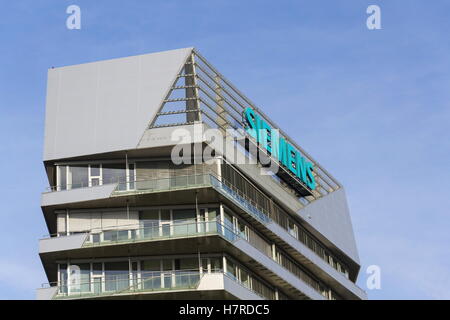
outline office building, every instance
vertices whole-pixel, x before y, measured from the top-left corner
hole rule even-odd
[[[39,254],[49,282],[37,291],[37,299],[290,299],[300,300],[366,299],[366,293],[356,285],[360,264],[344,190],[341,184],[193,48],[185,48],[163,52],[50,69],[48,75],[44,152],[44,164],[50,187],[42,196],[42,210],[50,235],[39,242]],[[266,110],[270,115],[278,110]]]

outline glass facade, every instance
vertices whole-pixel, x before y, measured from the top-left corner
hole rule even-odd
[[[99,213],[91,212],[81,214],[75,211],[61,213],[61,219],[58,218],[58,231],[61,236],[82,232],[89,232],[89,237],[84,246],[93,246],[112,243],[193,236],[210,233],[218,233],[231,242],[241,237],[327,298],[338,296],[324,285],[287,254],[268,240],[238,215],[223,205],[223,212],[219,207],[211,208],[171,208],[167,207],[139,209],[129,208],[124,211],[109,212],[103,211]],[[170,177],[166,185],[170,187],[198,182],[194,173],[212,172],[211,167],[193,165],[175,168],[172,163],[167,165],[160,161],[139,161],[131,164],[115,163],[58,166],[58,174],[59,190],[119,182],[118,191],[125,191],[135,187],[139,190],[144,184],[147,189],[155,177],[160,178],[158,184],[165,182],[164,177]],[[348,277],[347,267],[334,256],[297,221],[229,164],[222,164],[223,175],[220,182],[238,193],[241,198],[268,218],[281,226],[290,235],[307,246],[334,268]],[[104,291],[118,291],[126,289],[131,271],[123,272],[123,265],[118,267],[111,264],[104,273]],[[167,274],[168,265],[162,270],[153,270],[157,268],[147,261],[141,269],[148,278],[142,285],[146,288],[157,286],[172,287],[173,276]],[[92,286],[99,287],[98,279],[86,273],[81,269],[78,281],[80,285],[74,288],[74,292],[92,291]],[[248,285],[249,280],[245,271],[239,272],[231,261],[225,271],[229,277]],[[174,277],[179,279],[178,283],[195,280],[195,276],[178,274]],[[60,228],[59,221],[64,221],[65,226]],[[101,226],[94,227],[94,223],[99,221]],[[133,277],[137,282],[137,268]],[[70,269],[68,273],[78,272]],[[94,285],[91,280],[97,281]]]
[[[91,164],[79,164],[57,165],[57,186],[53,189],[58,191],[90,187],[94,187],[100,185],[115,183],[119,183],[119,190],[132,190],[135,186],[135,164],[133,163],[125,164],[127,163],[95,163]]]
[[[292,236],[309,248],[325,261],[348,278],[349,277],[348,268],[336,257],[331,254],[329,250],[307,231],[300,223],[293,219],[290,215],[245,178],[235,169],[230,165],[225,163],[222,167],[223,169],[223,178],[222,182],[231,188],[239,190],[246,199],[284,229]]]
[[[332,244],[326,239],[328,231],[314,229],[310,222],[297,215],[296,210],[341,188],[340,184],[280,130],[280,136],[314,166],[311,178],[318,184],[316,188],[304,186],[293,173],[284,167],[274,180],[254,179],[253,171],[261,169],[258,164],[252,168],[228,163],[224,158],[232,155],[209,149],[213,162],[193,158],[215,145],[207,143],[182,146],[190,147],[191,163],[175,164],[169,140],[170,126],[196,131],[197,125],[224,133],[237,130],[227,136],[239,137],[229,144],[248,158],[262,162],[264,155],[251,153],[261,149],[260,141],[255,141],[250,136],[242,137],[240,130],[245,129],[244,111],[257,108],[193,49],[184,63],[180,62],[179,71],[156,112],[153,119],[121,119],[134,127],[113,126],[129,132],[117,140],[109,134],[122,134],[117,131],[101,131],[108,139],[98,134],[75,136],[66,141],[82,140],[73,150],[60,149],[72,131],[58,131],[60,138],[51,136],[55,130],[46,139],[45,165],[52,191],[43,194],[43,212],[53,238],[41,240],[40,255],[49,280],[58,290],[57,298],[119,297],[123,294],[135,294],[137,298],[193,297],[207,298],[244,296],[249,292],[241,291],[243,287],[267,299],[333,299],[357,297],[359,288],[347,288],[356,277],[359,266],[352,253],[347,256],[344,244]],[[59,106],[48,110],[56,123],[65,122],[64,112],[76,115],[62,100]],[[219,279],[233,284],[213,290],[197,288],[203,277],[210,278],[213,285]],[[342,278],[313,255],[314,254],[351,280]],[[263,113],[258,111],[267,127],[277,128]],[[148,122],[144,132],[136,132],[141,121]],[[298,202],[294,211],[284,196]],[[85,152],[94,148],[99,152],[90,157]],[[119,72],[107,72],[108,77],[121,77]],[[104,89],[114,89],[107,80]],[[115,115],[97,121],[112,121]],[[63,90],[63,82],[54,89]],[[124,110],[123,117],[133,116]],[[124,145],[137,146],[125,150]],[[171,295],[169,290],[177,290],[177,294]],[[149,291],[159,295],[143,295]],[[293,155],[287,150],[288,157]]]
[[[222,205],[221,207],[184,208],[173,208],[167,207],[142,209],[135,211],[138,217],[135,225],[125,225],[120,228],[116,227],[110,230],[96,231],[90,233],[87,241],[84,246],[91,246],[104,245],[110,243],[121,243],[135,241],[154,240],[172,238],[179,238],[209,234],[221,235],[229,241],[234,241],[239,238],[246,240],[254,247],[286,269],[322,295],[329,298],[331,290],[275,244],[257,231],[246,221],[226,206]],[[120,288],[126,281],[113,271],[107,279],[108,285]],[[232,261],[225,270],[229,277],[237,280],[240,276]],[[143,270],[152,273],[164,270],[157,269],[150,261],[145,263]],[[152,283],[160,281],[171,281],[152,277],[149,281]],[[93,216],[98,219],[98,214]],[[172,270],[167,266],[166,270]],[[244,273],[244,283],[246,278]]]
[[[223,273],[246,288],[267,299],[275,299],[275,290],[247,269],[228,256],[220,255],[213,256],[189,256],[170,258],[124,259],[119,258],[115,261],[107,261],[95,260],[79,263],[75,261],[69,264],[65,263],[58,264],[59,274],[59,285],[58,298],[80,296],[97,296],[120,293],[155,291],[161,291],[175,289],[194,289],[198,284],[203,274]],[[71,270],[70,276],[67,276],[67,270]],[[227,267],[224,271],[224,263]]]

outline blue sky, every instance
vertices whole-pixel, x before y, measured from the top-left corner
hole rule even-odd
[[[382,289],[367,291],[370,299],[450,299],[450,216],[450,132],[450,77],[449,2],[444,0],[298,1],[237,1],[231,0],[153,1],[55,1],[3,1],[0,13],[0,145],[3,182],[0,186],[2,223],[0,229],[0,299],[34,299],[34,289],[46,281],[38,256],[38,239],[47,233],[40,206],[40,194],[47,185],[42,159],[47,68],[191,46],[195,47],[229,79],[271,117],[346,187],[362,264],[359,285],[365,289],[367,265],[380,265],[382,273]],[[82,30],[68,30],[65,25],[67,5],[78,4],[82,12]],[[366,27],[366,9],[371,3],[381,6],[382,30],[369,31]]]

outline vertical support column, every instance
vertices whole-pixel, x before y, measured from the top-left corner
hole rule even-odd
[[[71,283],[71,279],[70,264],[70,260],[68,260],[67,263],[67,295],[70,295]]]
[[[72,189],[72,176],[71,172],[70,167],[68,164],[66,167],[66,184],[67,188],[65,189],[69,190]]]
[[[226,272],[227,268],[227,263],[225,255],[222,256],[223,260],[223,273],[226,274],[227,270]]]
[[[185,92],[187,100],[186,101],[186,121],[191,122],[200,121],[199,96],[197,85],[196,72],[194,63],[195,63],[194,55],[193,52],[185,65],[185,74],[189,74],[189,76],[185,76],[185,85],[186,87]],[[198,112],[190,112],[196,110]]]
[[[272,259],[275,261],[277,261],[276,256],[276,248],[275,244],[272,244],[272,251],[271,249],[272,253]]]
[[[224,101],[222,97],[222,93],[223,89],[220,85],[221,78],[219,76],[215,76],[214,78],[215,82],[215,89],[216,97],[215,95],[216,109],[216,113],[217,115],[216,122],[218,126],[220,131],[222,132],[224,139],[226,136],[226,129],[228,128],[228,124],[226,120],[226,110],[224,106]]]
[[[224,234],[225,236],[224,217],[224,211],[223,204],[221,203],[219,208],[220,212],[220,228],[223,236]]]
[[[65,227],[66,231],[66,236],[70,235],[69,228],[70,228],[69,219],[70,216],[69,211],[70,210],[66,209],[66,217],[65,221],[66,225]]]

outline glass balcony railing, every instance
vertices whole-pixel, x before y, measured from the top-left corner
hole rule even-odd
[[[118,244],[143,241],[150,241],[181,238],[196,237],[217,234],[232,242],[236,240],[239,236],[232,228],[228,227],[216,220],[212,221],[198,222],[173,221],[170,223],[156,223],[149,226],[135,225],[125,226],[121,229],[107,230],[96,232],[95,230],[89,233],[83,247],[88,247],[112,244]]]
[[[238,205],[242,207],[249,212],[256,218],[264,223],[270,222],[269,214],[261,208],[251,199],[237,189],[222,182],[221,179],[210,173],[211,174],[175,176],[166,178],[144,180],[126,181],[122,179],[117,179],[117,181],[109,181],[108,185],[115,183],[114,195],[121,195],[129,193],[135,194],[142,193],[150,193],[171,191],[204,187],[212,187]],[[67,186],[63,189],[59,186],[51,187],[47,190],[51,192],[81,188],[88,188],[97,186],[100,184],[92,184],[87,181],[83,183]]]
[[[266,212],[243,193],[237,189],[225,183],[219,178],[212,174],[204,174],[145,180],[139,180],[132,182],[118,182],[114,192],[115,195],[158,192],[171,191],[203,187],[211,187],[233,202],[255,218],[265,224],[269,223],[273,221],[269,216],[270,214]],[[226,226],[216,221],[208,222],[180,223],[174,223],[155,226],[132,226],[118,230],[102,231],[98,233],[91,232],[87,240],[83,246],[91,246],[140,241],[145,241],[162,239],[190,237],[213,234],[217,234],[232,242],[242,236],[239,232],[235,232],[234,228]],[[129,188],[133,185],[133,189]]]
[[[115,190],[114,189],[115,193],[126,193],[127,191],[134,194],[137,193],[146,193],[159,192],[170,191],[211,186],[210,178],[211,174],[203,174],[199,175],[188,175],[174,176],[166,178],[153,179],[145,180],[137,180],[132,183],[132,189],[129,182],[119,182]]]
[[[197,270],[179,270],[177,271],[142,271],[139,273],[122,272],[121,274],[109,275],[106,273],[104,277],[100,276],[99,277],[93,276],[89,280],[77,279],[72,280],[70,283],[64,282],[55,285],[58,287],[57,293],[54,299],[59,299],[88,298],[133,293],[144,293],[165,291],[174,290],[183,290],[196,289],[200,281],[202,274]]]
[[[219,179],[212,175],[210,175],[210,182],[213,187],[222,194],[237,204],[249,213],[254,217],[260,221],[264,223],[268,223],[272,220],[268,216],[268,214],[264,213],[258,206],[253,203],[253,201],[237,190],[229,186],[224,183]]]
[[[197,270],[156,271],[148,271],[134,272],[122,271],[121,274],[110,275],[106,273],[105,276],[93,276],[88,280],[81,280],[76,278],[69,283],[67,281],[56,283],[44,284],[43,287],[57,287],[57,291],[53,299],[57,300],[68,299],[75,299],[98,298],[110,296],[131,294],[148,293],[159,293],[172,290],[193,290],[197,289],[202,277],[206,275],[222,275],[235,282],[264,299],[275,299],[275,291],[253,277],[251,281],[240,281],[222,270],[211,270],[211,272],[201,272]]]
[[[150,241],[170,239],[196,237],[210,235],[219,235],[229,242],[233,242],[239,239],[244,240],[270,258],[273,259],[271,251],[267,252],[263,250],[254,243],[259,241],[248,234],[238,230],[229,223],[216,220],[212,221],[183,223],[182,221],[165,224],[157,223],[148,227],[142,227],[138,225],[133,225],[123,229],[102,231],[98,233],[94,232],[89,233],[87,239],[82,247],[88,247],[129,243],[141,241]],[[298,268],[287,268],[288,264],[276,261],[278,265],[294,275],[316,291],[324,296],[324,290],[320,283],[315,280]]]

